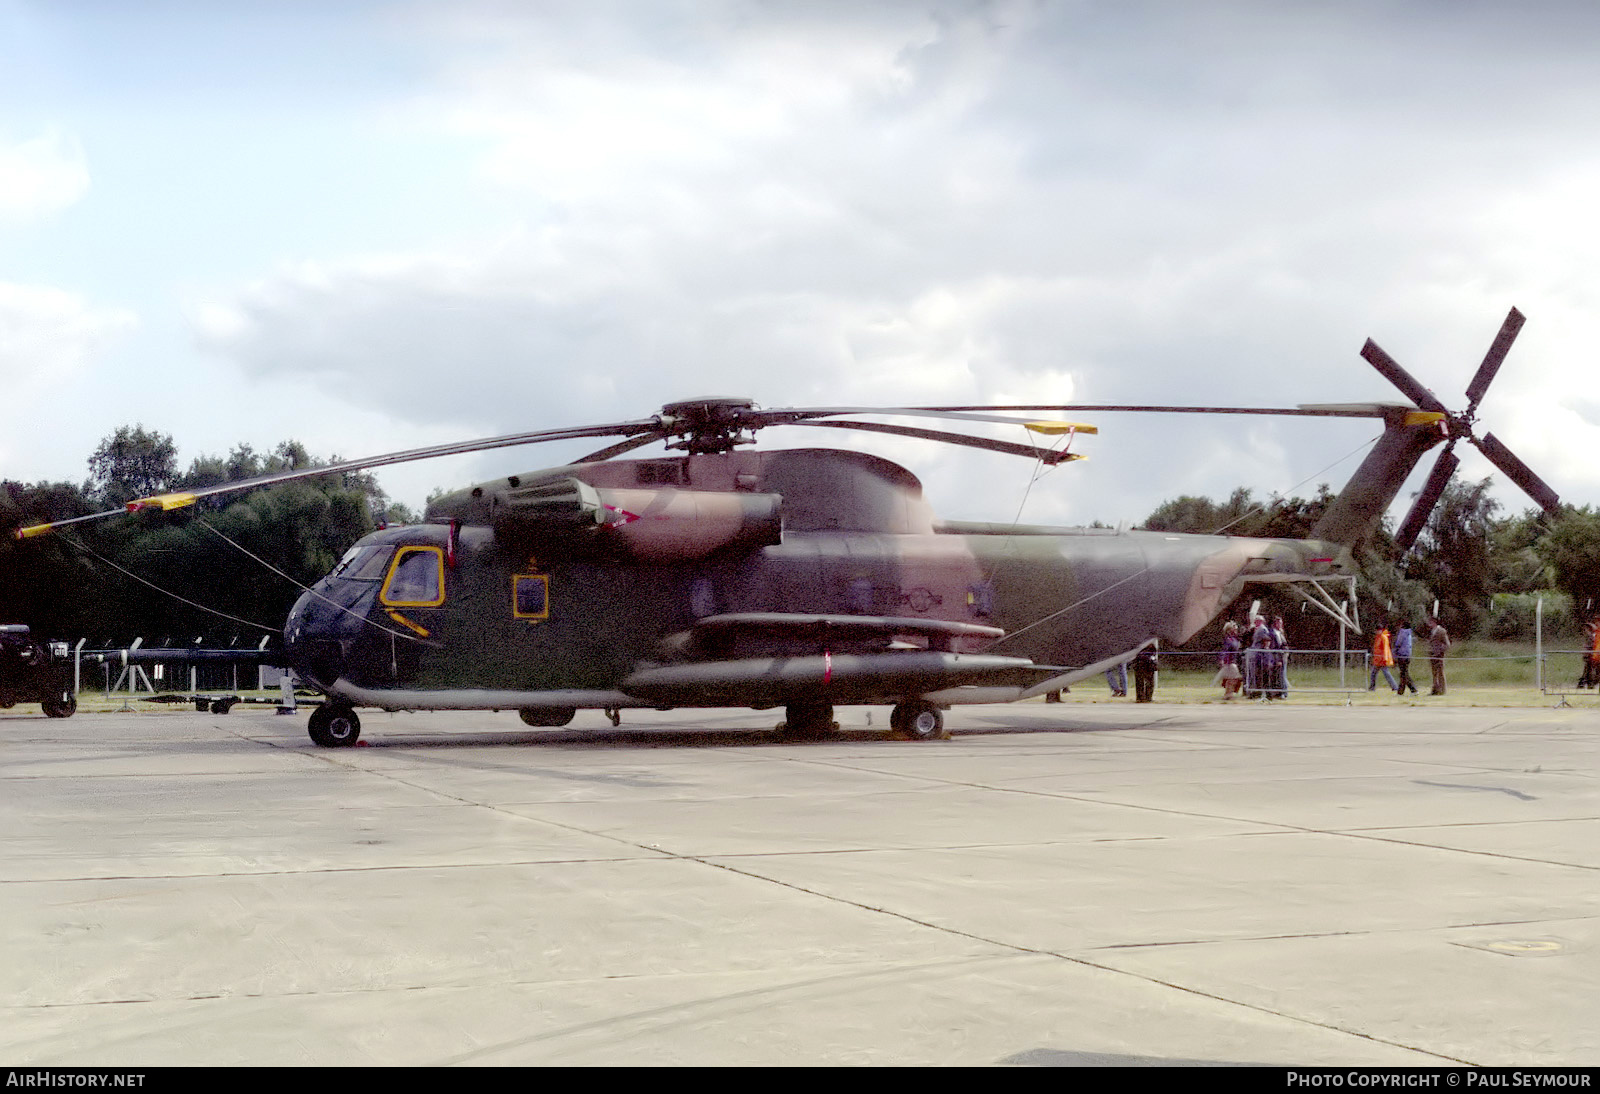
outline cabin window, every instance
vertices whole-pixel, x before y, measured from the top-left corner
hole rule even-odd
[[[549,614],[548,595],[548,575],[514,575],[513,580],[513,613],[516,618],[538,620],[547,619]]]
[[[353,580],[375,581],[383,578],[394,549],[387,545],[352,546],[329,576]]]
[[[433,607],[444,603],[444,563],[442,550],[435,547],[401,547],[398,552],[381,594],[381,602],[388,606]]]

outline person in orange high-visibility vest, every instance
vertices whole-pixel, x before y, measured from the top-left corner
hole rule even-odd
[[[1372,649],[1371,668],[1369,675],[1369,691],[1374,691],[1378,672],[1382,672],[1391,690],[1398,693],[1399,689],[1389,667],[1394,663],[1390,634],[1386,623],[1381,625],[1375,636]]]

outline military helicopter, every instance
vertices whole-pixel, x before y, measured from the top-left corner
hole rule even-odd
[[[386,529],[364,537],[293,607],[285,626],[285,654],[299,676],[328,697],[308,720],[311,739],[325,748],[354,745],[361,734],[357,708],[516,710],[528,726],[564,726],[579,709],[711,707],[784,708],[783,733],[802,738],[829,734],[836,704],[888,704],[895,734],[920,741],[943,736],[943,710],[954,704],[1013,701],[1049,693],[1120,663],[1154,642],[1183,643],[1253,585],[1280,585],[1358,630],[1329,588],[1355,572],[1349,549],[1372,531],[1425,450],[1469,437],[1476,407],[1515,336],[1498,338],[1469,390],[1470,410],[1455,416],[1381,350],[1363,353],[1416,402],[1275,408],[1115,406],[826,407],[762,409],[743,397],[704,397],[670,404],[646,418],[429,447],[138,500],[127,508],[177,509],[213,494],[463,452],[580,438],[622,438],[570,464],[479,483],[434,501],[423,524]],[[1051,465],[1078,458],[1070,444],[1094,426],[1015,416],[1021,413],[1115,411],[1239,413],[1381,418],[1384,433],[1307,541],[944,521],[935,516],[912,472],[878,456],[841,449],[750,450],[757,431],[778,425],[840,428],[914,437],[1019,455]],[[943,430],[859,420],[865,416],[1012,424],[1042,440],[1021,444]],[[1534,496],[1555,505],[1555,494],[1500,445],[1484,451]],[[657,441],[668,447],[662,458],[618,458]],[[20,529],[23,538],[59,525]]]

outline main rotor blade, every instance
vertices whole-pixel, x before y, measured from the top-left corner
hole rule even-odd
[[[879,423],[821,420],[801,420],[783,424],[801,426],[849,429],[912,437],[970,447],[1040,460],[1051,465],[1082,458],[1079,454],[961,434]]]
[[[1387,379],[1418,406],[1423,409],[1447,414],[1447,409],[1439,399],[1369,338],[1361,350],[1361,356],[1371,364]]]
[[[1558,494],[1491,433],[1479,438],[1473,438],[1474,442],[1487,458],[1542,508],[1547,513],[1553,516],[1560,512],[1560,502]]]
[[[1320,406],[1308,405],[1291,408],[1186,406],[1170,405],[1115,405],[1063,404],[968,406],[921,407],[908,409],[938,413],[942,415],[971,411],[1095,413],[1170,413],[1382,418],[1392,411],[1411,408],[1405,404],[1384,404],[1371,403]]]
[[[584,427],[535,431],[405,450],[361,459],[342,461],[322,466],[289,470],[187,491],[178,491],[129,501],[125,511],[148,509],[173,509],[190,505],[202,498],[322,476],[344,473],[450,455],[559,440],[636,434],[640,432],[660,432],[660,424],[654,419]],[[16,538],[30,538],[60,526],[117,515],[125,510],[110,510],[98,514],[17,529]]]
[[[848,415],[905,416],[963,420],[1022,426],[1029,424],[1024,420],[1004,415],[982,412],[1002,408],[980,407],[963,408],[959,410],[940,408],[855,406],[857,407],[817,407],[777,408],[750,411],[742,415],[744,424],[751,428],[788,424],[802,424],[811,420]]]
[[[1441,453],[1423,487],[1403,521],[1396,536],[1396,543],[1403,552],[1410,549],[1420,534],[1459,463],[1459,458],[1451,451],[1453,440]]]
[[[669,436],[664,430],[656,430],[641,436],[635,437],[589,454],[573,461],[574,464],[600,462],[665,439]]]
[[[1513,307],[1510,311],[1469,386],[1466,391],[1468,402],[1466,413],[1470,418],[1502,364],[1525,320],[1519,310]]]

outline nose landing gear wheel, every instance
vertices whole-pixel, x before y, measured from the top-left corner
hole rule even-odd
[[[925,740],[944,739],[948,737],[943,725],[942,712],[933,704],[920,700],[909,700],[894,707],[891,713],[890,724],[895,735],[908,740]]]
[[[360,737],[360,721],[351,707],[326,703],[313,711],[308,722],[309,737],[319,746],[329,748],[353,746]]]

